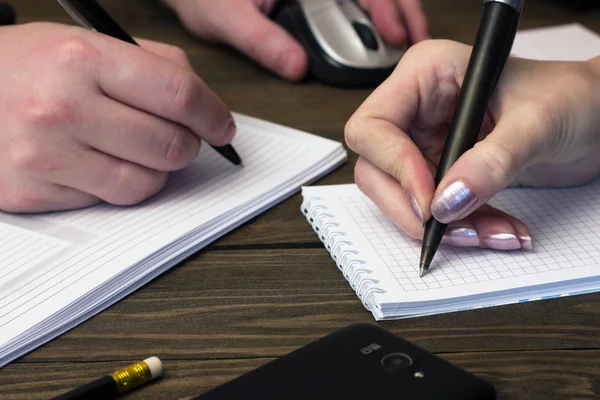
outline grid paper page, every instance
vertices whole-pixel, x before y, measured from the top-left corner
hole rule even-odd
[[[600,180],[582,187],[565,189],[507,189],[491,200],[492,205],[510,213],[525,222],[530,229],[533,240],[534,251],[521,250],[506,252],[476,248],[464,248],[441,245],[437,253],[431,268],[423,278],[418,276],[418,265],[422,242],[409,237],[395,227],[376,206],[353,185],[305,188],[304,195],[317,197],[327,212],[333,215],[332,220],[339,224],[339,230],[347,232],[345,239],[352,242],[351,248],[359,251],[370,269],[376,270],[373,275],[379,279],[379,286],[387,292],[378,296],[382,302],[423,301],[465,296],[584,278],[600,275]]]

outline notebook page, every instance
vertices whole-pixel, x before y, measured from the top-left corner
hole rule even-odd
[[[578,61],[587,60],[600,55],[600,36],[594,32],[579,24],[570,24],[565,25],[519,31],[516,37],[512,48],[511,55],[517,57],[540,60],[551,60]]]
[[[229,222],[228,214],[242,206],[252,208],[256,204],[266,205],[265,197],[275,199],[289,182],[304,181],[319,174],[317,167],[323,160],[334,160],[337,165],[345,159],[345,152],[339,143],[237,114],[238,134],[233,143],[244,161],[244,168],[233,166],[208,146],[203,146],[199,158],[188,168],[173,174],[166,187],[159,195],[140,205],[132,207],[118,207],[104,204],[82,210],[29,216],[17,216],[0,213],[0,222],[13,226],[16,233],[24,231],[34,237],[42,235],[55,247],[55,252],[46,252],[32,263],[0,279],[0,345],[4,344],[87,293],[103,282],[116,276],[155,252],[196,229],[208,227],[214,235],[216,225],[221,232]]]
[[[340,226],[339,230],[346,232],[345,239],[352,242],[351,248],[358,250],[366,263],[364,267],[374,271],[372,276],[386,292],[374,294],[376,304],[433,301],[458,297],[479,295],[491,292],[600,276],[600,180],[583,187],[564,189],[506,189],[489,202],[494,206],[510,213],[525,222],[531,230],[534,250],[505,252],[475,248],[463,248],[441,245],[437,253],[431,268],[424,277],[420,278],[417,271],[422,243],[407,236],[394,226],[374,204],[353,185],[303,188],[304,197],[317,197]]]

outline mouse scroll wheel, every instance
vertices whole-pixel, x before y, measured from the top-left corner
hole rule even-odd
[[[353,26],[358,35],[365,46],[369,49],[376,51],[380,47],[374,34],[369,26],[363,23],[357,22],[353,22]]]

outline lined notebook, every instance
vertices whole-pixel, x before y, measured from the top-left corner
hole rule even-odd
[[[405,235],[354,185],[304,187],[302,211],[329,252],[338,267],[365,306],[377,320],[413,317],[593,292],[600,290],[600,190],[600,179],[583,187],[564,189],[505,189],[489,203],[515,216],[527,224],[531,232],[534,250],[505,252],[475,248],[464,248],[441,245],[427,274],[419,278],[418,270],[421,242]]]
[[[587,187],[558,190],[506,189],[490,203],[522,219],[531,229],[534,252],[517,251],[506,253],[490,250],[440,247],[431,270],[422,278],[417,275],[421,243],[404,235],[354,185],[304,188],[305,201],[302,210],[360,299],[377,320],[412,317],[556,297],[597,291],[600,287],[600,180]],[[516,36],[511,55],[528,59],[578,61],[600,56],[600,36],[579,24],[557,26],[521,31]]]
[[[214,240],[297,191],[306,184],[332,170],[347,159],[346,151],[340,143],[245,116],[235,115],[238,133],[233,143],[244,161],[244,168],[233,166],[208,146],[203,146],[199,157],[190,167],[172,174],[166,187],[160,194],[142,204],[132,207],[119,207],[106,204],[75,211],[22,216],[0,213],[0,367],[82,322],[135,290]]]

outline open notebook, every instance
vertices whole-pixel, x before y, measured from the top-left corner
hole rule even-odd
[[[495,197],[490,204],[510,213],[525,222],[531,230],[534,250],[505,252],[475,248],[463,248],[441,245],[428,272],[421,278],[417,272],[422,243],[405,235],[354,185],[303,187],[303,212],[360,299],[377,320],[412,317],[592,292],[600,290],[600,179],[583,187],[564,189],[506,189]]]
[[[172,174],[166,188],[158,195],[142,204],[132,207],[120,207],[104,204],[76,211],[20,216],[0,212],[0,367],[71,328],[117,301],[224,234],[297,191],[300,187],[327,173],[346,160],[346,152],[340,143],[241,115],[235,115],[238,133],[233,143],[244,161],[244,168],[233,166],[208,146],[203,146],[200,156],[189,168]]]
[[[418,265],[421,247],[419,242],[403,235],[354,185],[305,188],[303,210],[346,278],[376,319],[402,318],[590,292],[600,290],[600,180],[586,187],[562,190],[509,189],[502,192],[490,203],[518,217],[528,224],[532,234],[534,251],[504,253],[490,250],[451,248],[442,245],[429,272],[422,279],[418,275]],[[571,24],[523,31],[517,34],[511,54],[518,57],[542,60],[586,60],[600,55],[600,36],[579,24]]]

